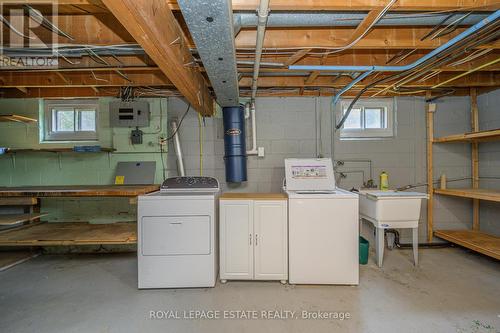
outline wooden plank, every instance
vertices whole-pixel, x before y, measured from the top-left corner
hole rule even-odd
[[[109,152],[113,152],[117,149],[111,148],[102,147],[101,146],[100,151],[96,152],[88,151],[90,152],[77,152],[72,148],[43,148],[39,149],[23,148],[18,148],[10,149],[6,152],[11,153],[44,153],[48,152],[55,153],[61,153],[65,152],[81,154],[79,153],[90,153]]]
[[[107,197],[133,197],[153,192],[159,190],[159,185],[74,185],[70,186],[45,186],[11,187],[0,187],[0,197],[98,197],[102,196]]]
[[[80,71],[69,72],[65,72],[64,79],[56,72],[36,72],[32,71],[19,73],[15,72],[0,72],[0,85],[4,88],[16,88],[21,85],[25,87],[68,87],[103,86],[168,86],[173,87],[173,84],[160,72],[155,73],[148,70],[142,72],[138,70],[126,73],[128,80],[121,76],[115,71],[104,71],[84,73]],[[29,91],[25,93],[29,95]]]
[[[137,223],[124,222],[108,224],[93,224],[78,222],[76,223],[43,223],[17,229],[11,229],[0,233],[0,246],[51,246],[74,245],[120,244],[135,244],[137,241]]]
[[[354,1],[338,0],[274,0],[270,2],[270,10],[275,11],[321,11],[325,10],[334,11],[340,11],[353,10],[366,11],[385,6],[388,0],[358,0]],[[492,0],[417,0],[398,0],[391,10],[404,11],[418,11],[441,10],[462,10],[471,9],[488,11],[493,10],[499,7],[498,1]],[[232,0],[232,6],[233,10],[255,11],[259,4],[259,0]],[[180,10],[176,0],[166,0],[172,10]]]
[[[498,237],[477,231],[463,230],[437,230],[435,233],[436,236],[442,238],[451,242],[475,251],[489,256],[494,258],[500,260],[500,237]]]
[[[389,49],[434,49],[444,44],[454,37],[468,29],[463,27],[457,28],[454,32],[440,38],[420,40],[420,38],[426,35],[429,31],[429,27],[388,27],[387,26],[374,28],[363,38],[350,49],[378,49],[382,50]],[[290,30],[270,29],[266,30],[263,47],[272,49],[275,48],[313,48],[317,49],[326,48],[338,48],[345,45],[345,41],[350,39],[356,29],[351,27],[315,28],[309,28],[299,27]],[[256,29],[243,29],[235,39],[235,45],[237,49],[252,49],[255,47],[256,33]],[[492,44],[479,46],[478,48],[485,48],[500,49],[500,42],[497,41]]]
[[[458,142],[469,142],[473,141],[478,142],[495,141],[500,139],[500,129],[495,129],[491,130],[481,131],[476,132],[472,132],[461,134],[452,135],[444,137],[434,139],[434,143]]]
[[[434,189],[433,166],[433,152],[434,130],[434,112],[431,108],[430,103],[426,103],[426,119],[427,141],[427,192],[429,196],[427,203],[427,236],[428,242],[432,242],[433,234],[433,206],[434,202],[433,199]],[[429,99],[431,97],[431,93],[429,90],[426,94],[426,99]]]
[[[37,198],[29,197],[12,197],[14,198],[6,197],[2,197],[4,198],[0,198],[0,206],[33,206],[38,204],[38,200]]]
[[[29,117],[12,114],[9,114],[5,115],[0,115],[0,122],[17,122],[28,123],[37,122],[37,119],[31,118]]]
[[[294,64],[302,58],[306,56],[309,51],[310,53],[311,49],[302,49],[304,50],[299,50],[296,52],[291,56],[284,62],[284,66],[289,66]]]
[[[352,34],[347,41],[345,45],[349,45],[350,44],[362,36],[367,33],[367,30],[369,26],[373,24],[376,19],[380,14],[382,12],[383,8],[379,8],[374,10],[369,11],[367,15],[365,16],[363,20],[355,29]]]
[[[332,83],[332,78],[336,76],[335,72],[322,72],[323,75],[317,77],[314,81],[309,83],[305,80],[305,76],[288,76],[286,70],[281,70],[284,75],[280,76],[275,72],[273,76],[260,76],[258,82],[258,87],[290,87],[313,86],[336,87],[342,87],[349,83],[353,79],[348,76],[343,76],[339,78]],[[467,94],[470,87],[500,86],[500,73],[496,72],[478,72],[448,84],[446,86],[467,88]],[[422,82],[416,81],[405,84],[404,87],[431,87],[457,74],[450,73],[442,73]],[[250,87],[252,82],[251,73],[245,74],[239,82],[240,87]],[[355,86],[362,86],[367,85],[376,80],[390,75],[385,73],[375,77],[370,77]],[[375,86],[379,88],[391,86],[391,84],[383,84]],[[302,74],[306,74],[308,71],[302,71]]]
[[[434,189],[434,194],[438,194],[451,196],[483,200],[496,202],[500,202],[500,190],[494,189],[477,189],[471,188],[443,189],[439,189],[438,188]]]
[[[222,200],[247,200],[245,199],[254,200],[287,200],[287,195],[283,193],[223,193],[219,198]]]
[[[471,160],[472,182],[472,186],[475,190],[479,188],[479,146],[478,142],[472,142],[471,153]],[[474,133],[479,131],[479,119],[477,99],[477,88],[470,88],[471,114],[471,129]],[[480,224],[480,203],[478,199],[473,199],[473,222],[472,229],[479,232]]]
[[[14,266],[24,262],[39,255],[40,254],[36,252],[22,251],[11,251],[7,252],[0,252],[0,272],[10,268]]]
[[[312,84],[316,79],[319,76],[320,72],[321,71],[313,71],[307,78],[304,82],[307,85]]]
[[[203,115],[210,116],[214,111],[214,101],[203,77],[194,67],[186,65],[194,61],[188,46],[188,41],[165,0],[103,0],[104,3],[159,67],[168,78],[186,98],[195,110]]]
[[[0,226],[11,226],[22,223],[36,220],[40,218],[41,217],[48,215],[48,213],[38,213],[34,214],[0,214]]]

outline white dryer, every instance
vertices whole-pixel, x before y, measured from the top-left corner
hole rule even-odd
[[[359,232],[358,209],[358,195],[335,187],[332,159],[285,159],[286,177],[286,190],[289,200],[289,284],[330,284],[355,285],[359,283]]]
[[[216,230],[216,198],[219,187],[217,180],[209,177],[177,177],[168,179],[162,184],[161,191],[138,197],[138,288],[173,288],[196,287],[215,287],[217,267]]]

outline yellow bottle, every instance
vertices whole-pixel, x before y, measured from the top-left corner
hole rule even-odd
[[[383,191],[387,191],[389,188],[389,178],[388,174],[384,171],[382,171],[382,172],[380,175],[380,189]]]

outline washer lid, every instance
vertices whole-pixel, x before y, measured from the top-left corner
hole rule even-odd
[[[288,191],[335,192],[335,180],[332,160],[328,158],[302,159],[293,158],[285,159],[286,188]]]

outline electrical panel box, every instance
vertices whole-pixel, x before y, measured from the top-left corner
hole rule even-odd
[[[149,103],[146,101],[132,101],[128,102],[120,101],[115,101],[110,103],[109,107],[110,115],[110,127],[148,127],[150,122],[150,118]]]

